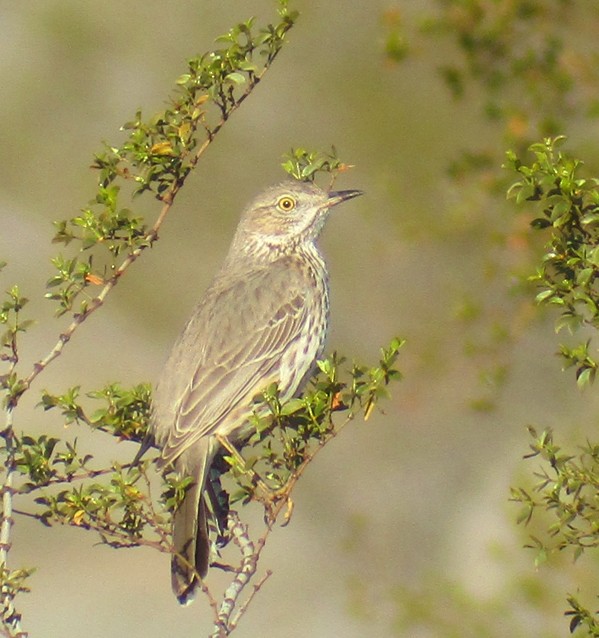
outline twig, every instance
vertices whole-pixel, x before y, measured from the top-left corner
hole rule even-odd
[[[239,608],[238,612],[230,623],[229,626],[231,632],[236,628],[239,621],[253,600],[256,595],[261,589],[265,582],[271,577],[273,572],[271,570],[267,570],[260,580],[254,585],[252,591],[246,600]]]
[[[91,479],[108,474],[112,473],[116,470],[113,467],[97,470],[87,470],[70,475],[66,474],[53,476],[43,483],[36,485],[29,485],[26,493],[28,494],[48,487],[52,485],[56,485],[69,484],[87,479]],[[131,465],[129,463],[122,466],[124,470]]]
[[[322,449],[331,441],[337,437],[340,433],[354,418],[354,414],[350,413],[341,424],[333,428],[328,432],[329,436],[327,439],[320,440],[317,447],[309,454],[305,458],[295,471],[291,474],[283,488],[275,493],[275,503],[272,507],[267,508],[268,516],[266,533],[257,541],[257,546],[264,545],[268,536],[272,530],[283,508],[287,506],[291,495],[296,485],[308,466]]]
[[[145,547],[149,547],[163,553],[172,553],[172,547],[170,543],[163,540],[166,535],[162,534],[158,531],[159,527],[154,524],[153,528],[157,533],[161,540],[153,540],[147,539],[141,536],[135,538],[125,531],[121,530],[114,524],[110,526],[96,517],[95,521],[86,522],[78,524],[71,521],[66,521],[54,515],[53,520],[60,525],[66,525],[93,532],[99,534],[102,540],[102,544],[122,548]],[[14,512],[19,515],[41,521],[48,525],[46,518],[39,514],[14,508]],[[115,541],[108,540],[111,536]]]

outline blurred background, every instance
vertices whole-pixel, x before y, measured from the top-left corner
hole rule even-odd
[[[398,363],[405,379],[392,388],[393,398],[367,424],[355,423],[314,462],[296,491],[293,523],[272,535],[262,563],[275,572],[246,613],[235,636],[406,636],[418,638],[454,636],[566,636],[565,592],[586,587],[593,606],[593,574],[562,556],[536,569],[532,552],[522,549],[531,531],[515,525],[519,508],[509,502],[509,485],[531,485],[534,462],[521,460],[531,442],[525,426],[553,427],[563,442],[582,440],[596,430],[597,400],[592,391],[579,393],[571,373],[561,371],[551,317],[541,318],[521,277],[533,272],[538,247],[527,231],[529,218],[505,200],[505,187],[516,178],[500,168],[507,147],[521,149],[547,132],[563,133],[591,171],[599,165],[598,129],[587,100],[595,79],[597,8],[565,2],[294,1],[301,16],[285,48],[265,78],[217,138],[182,191],[154,249],[144,254],[114,291],[105,307],[86,323],[15,414],[15,429],[78,438],[102,459],[131,460],[137,446],[64,425],[58,416],[35,407],[42,389],[58,393],[77,383],[85,392],[117,380],[126,385],[155,380],[173,340],[223,258],[243,205],[263,187],[284,177],[280,156],[292,147],[337,148],[341,159],[356,167],[338,180],[338,188],[362,188],[367,194],[334,213],[321,240],[331,272],[333,328],[328,347],[368,364],[378,361],[379,347],[397,335],[408,340]],[[3,289],[17,282],[30,300],[27,314],[40,320],[22,344],[23,372],[52,347],[63,325],[43,296],[58,247],[50,243],[53,220],[74,216],[93,197],[96,175],[88,168],[103,142],[121,142],[120,128],[140,106],[147,117],[162,108],[188,57],[212,48],[214,38],[254,14],[262,22],[276,20],[274,1],[199,0],[84,3],[64,0],[41,0],[35,3],[4,3],[0,23],[0,144],[3,158],[0,185],[0,257],[9,263],[1,275]],[[20,600],[25,629],[33,636],[128,637],[207,636],[210,614],[203,599],[181,610],[170,592],[168,558],[146,549],[113,551],[82,530],[53,527],[17,518],[10,567],[37,567],[30,594]],[[505,51],[488,46],[487,58],[466,84],[455,70],[470,64],[462,33],[486,27],[471,9],[477,6],[496,29],[518,27],[505,40],[515,48],[559,32],[558,68],[581,79],[559,93],[565,108],[556,113],[555,86],[532,74],[507,86],[492,80]],[[139,211],[151,220],[159,208],[148,198],[139,200]]]

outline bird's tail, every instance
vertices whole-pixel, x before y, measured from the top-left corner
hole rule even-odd
[[[202,494],[203,488],[203,480],[189,486],[183,500],[173,515],[173,544],[175,552],[172,556],[171,563],[171,575],[172,589],[178,600],[183,606],[192,601],[199,583],[198,577],[204,578],[209,567],[210,543],[207,521],[206,503]]]
[[[220,476],[229,469],[224,459],[222,450],[212,449],[212,440],[202,442],[206,447],[194,450],[193,457],[198,464],[194,469],[188,467],[186,471],[197,478],[195,482],[189,486],[181,503],[173,515],[172,523],[174,553],[171,560],[171,578],[173,591],[181,604],[186,605],[192,601],[199,584],[199,578],[204,578],[209,568],[212,545],[211,537],[214,537],[217,547],[224,547],[229,540],[228,529],[229,504],[228,495],[221,486]]]

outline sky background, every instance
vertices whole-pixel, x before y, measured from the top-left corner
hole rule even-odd
[[[393,399],[368,424],[354,423],[317,458],[296,490],[293,523],[271,536],[262,564],[275,572],[245,616],[235,636],[346,637],[397,635],[421,638],[451,636],[448,628],[462,612],[474,623],[470,603],[493,621],[493,634],[464,622],[463,636],[565,636],[564,592],[591,580],[564,560],[562,572],[533,566],[533,554],[522,549],[527,533],[514,525],[519,507],[509,503],[509,486],[527,480],[528,424],[554,427],[565,441],[594,433],[598,403],[592,391],[581,394],[554,354],[558,346],[551,321],[531,321],[536,311],[528,298],[513,299],[515,276],[497,277],[493,273],[517,271],[524,259],[517,241],[510,248],[491,239],[504,229],[525,231],[526,223],[504,205],[489,208],[485,194],[448,179],[447,168],[459,150],[481,144],[502,154],[503,142],[494,125],[481,117],[482,94],[474,88],[457,102],[440,80],[437,66],[459,54],[448,41],[418,39],[405,62],[394,64],[384,57],[385,17],[392,8],[410,26],[437,7],[434,2],[298,2],[302,14],[285,48],[261,84],[227,124],[183,189],[154,249],[145,253],[118,285],[105,307],[85,324],[56,363],[39,380],[15,416],[16,430],[78,437],[103,459],[130,460],[137,449],[73,427],[66,431],[58,415],[34,409],[42,389],[58,393],[77,383],[86,391],[114,381],[130,384],[155,380],[172,342],[224,257],[242,207],[265,186],[284,178],[280,156],[292,147],[337,148],[342,160],[356,167],[338,180],[338,188],[360,188],[367,194],[334,212],[322,237],[332,284],[332,328],[328,349],[374,364],[380,347],[397,335],[408,340],[398,363],[405,380],[392,389]],[[52,347],[63,324],[52,318],[53,307],[43,297],[58,246],[51,244],[52,220],[74,216],[93,196],[96,176],[88,167],[103,141],[122,141],[120,127],[140,107],[147,116],[161,109],[188,57],[212,47],[214,38],[250,15],[273,21],[274,2],[197,0],[89,3],[44,0],[4,5],[0,22],[0,143],[4,158],[0,180],[0,257],[10,264],[1,274],[3,289],[19,282],[39,323],[23,342],[24,370]],[[207,635],[209,612],[203,600],[181,610],[170,592],[168,558],[146,549],[113,551],[80,529],[48,528],[17,517],[10,566],[37,566],[30,594],[19,601],[25,628],[34,636],[108,636]],[[597,127],[571,121],[567,134],[595,162]],[[408,620],[421,604],[440,620],[436,623]],[[140,200],[140,212],[151,219],[159,209],[149,198]],[[479,322],[463,320],[470,303],[482,308]],[[496,336],[506,327],[509,339]]]

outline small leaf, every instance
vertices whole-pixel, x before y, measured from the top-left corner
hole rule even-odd
[[[576,379],[578,387],[582,389],[587,386],[591,384],[594,380],[595,374],[595,368],[586,367],[581,369],[577,372]]]
[[[241,73],[237,72],[229,73],[225,78],[225,80],[230,83],[237,85],[241,85],[245,84],[247,80],[246,76]]]

